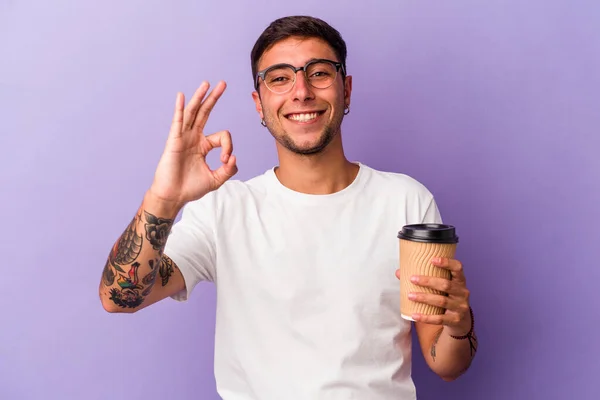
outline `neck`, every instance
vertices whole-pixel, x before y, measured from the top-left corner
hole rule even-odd
[[[279,161],[280,165],[275,170],[276,175],[281,184],[294,191],[309,194],[331,194],[342,190],[351,184],[358,174],[359,166],[348,161],[345,156],[341,144],[340,135],[336,135],[335,139],[320,153],[311,155],[298,155],[278,146]]]

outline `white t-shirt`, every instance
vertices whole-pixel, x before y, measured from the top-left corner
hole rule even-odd
[[[218,393],[225,400],[407,400],[416,398],[411,372],[411,323],[401,318],[399,306],[399,280],[394,276],[399,263],[399,244],[397,233],[406,224],[442,221],[432,194],[420,183],[406,175],[375,170],[358,162],[360,169],[354,182],[343,190],[329,195],[310,195],[292,191],[281,184],[272,169],[246,182],[229,181],[218,190],[185,207],[180,221],[174,225],[165,250],[182,272],[187,289],[173,296],[176,300],[185,301],[199,281],[215,281],[217,294],[215,351],[215,375]]]

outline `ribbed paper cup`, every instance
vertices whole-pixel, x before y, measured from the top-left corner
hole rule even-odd
[[[433,257],[454,258],[458,241],[454,227],[450,225],[432,224],[406,225],[398,235],[399,240],[400,262],[400,309],[402,318],[413,321],[412,314],[417,313],[427,315],[439,315],[445,312],[444,308],[434,306],[409,300],[407,295],[411,292],[419,292],[446,295],[446,293],[413,284],[410,280],[411,276],[418,275],[437,277],[451,279],[451,274],[449,270],[435,266],[431,262]]]

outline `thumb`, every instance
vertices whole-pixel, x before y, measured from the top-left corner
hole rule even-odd
[[[228,158],[227,162],[222,164],[216,171],[212,171],[213,177],[215,184],[215,190],[222,185],[228,180],[236,174],[238,170],[236,163],[236,158],[233,154]]]

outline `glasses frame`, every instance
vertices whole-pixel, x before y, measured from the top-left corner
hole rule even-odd
[[[346,72],[343,64],[339,62],[327,59],[312,59],[305,64],[304,66],[298,67],[285,63],[281,63],[270,66],[261,71],[257,72],[255,79],[255,88],[257,91],[260,84],[259,78],[261,78],[268,90],[276,94],[283,94],[287,93],[293,89],[297,80],[297,71],[303,71],[306,81],[313,87],[317,89],[326,89],[332,86],[341,68],[343,78],[344,76],[345,78]],[[308,67],[313,64],[319,62],[326,62],[335,66],[336,70],[336,76],[330,85],[324,88],[317,88],[311,84],[306,73]],[[265,77],[269,71],[280,67],[290,67],[294,72],[294,81],[290,89],[283,92],[275,92],[266,84]]]

